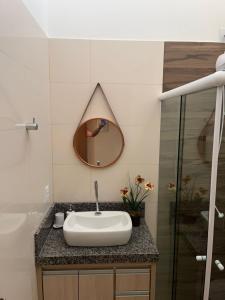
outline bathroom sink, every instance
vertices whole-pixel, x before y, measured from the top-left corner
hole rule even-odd
[[[100,215],[96,215],[94,211],[88,212],[72,212],[66,219],[64,223],[63,229],[64,237],[68,245],[73,246],[109,246],[122,245],[128,243],[131,235],[132,229],[132,224],[131,219],[128,213],[121,211],[102,211]]]

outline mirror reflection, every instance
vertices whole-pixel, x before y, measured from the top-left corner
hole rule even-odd
[[[110,165],[114,163],[118,160],[122,153],[124,146],[124,140],[122,132],[118,125],[114,124],[113,122],[106,119],[100,118],[94,118],[96,119],[91,119],[80,125],[76,131],[73,143],[75,151],[81,161],[90,166],[97,167],[105,167]]]

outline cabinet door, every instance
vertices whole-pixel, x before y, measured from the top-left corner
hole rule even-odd
[[[81,271],[79,274],[79,300],[113,300],[114,298],[114,288],[113,271],[99,271],[99,272],[95,270],[96,271]]]
[[[43,274],[43,292],[44,300],[78,300],[78,275],[69,273],[67,271],[63,272],[58,272],[50,271]]]
[[[149,296],[139,295],[141,296],[120,296],[116,297],[116,300],[149,300]]]
[[[116,272],[116,294],[121,293],[133,291],[149,291],[150,287],[150,269],[117,269]]]

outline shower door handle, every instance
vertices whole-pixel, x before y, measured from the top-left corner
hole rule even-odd
[[[197,257],[196,255],[196,260],[197,262],[201,262],[206,261],[207,257],[202,255],[198,255]]]
[[[215,264],[220,271],[224,271],[224,267],[222,263],[218,260],[215,260]]]

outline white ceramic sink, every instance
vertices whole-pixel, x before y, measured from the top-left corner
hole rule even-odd
[[[64,223],[63,230],[65,239],[68,245],[73,246],[109,246],[122,245],[128,243],[131,235],[132,229],[132,224],[131,219],[128,213],[121,211],[102,211],[100,215],[95,215],[95,212],[92,211],[88,212],[74,212],[69,215],[66,219]]]

